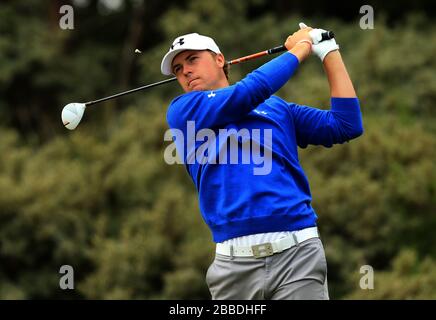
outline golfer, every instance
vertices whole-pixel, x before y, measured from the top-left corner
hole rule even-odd
[[[161,70],[164,75],[174,74],[185,93],[172,100],[167,113],[167,121],[173,131],[183,132],[184,138],[175,140],[177,150],[198,192],[200,210],[203,218],[211,230],[216,247],[215,257],[206,274],[206,281],[213,299],[329,299],[327,283],[327,267],[324,249],[317,228],[317,216],[311,205],[312,198],[307,178],[299,162],[297,147],[305,148],[310,144],[328,147],[348,141],[361,135],[363,131],[359,102],[343,61],[336,41],[332,39],[315,44],[312,35],[325,30],[309,28],[300,23],[300,29],[286,39],[285,46],[288,51],[269,61],[233,85],[229,84],[226,60],[214,40],[209,37],[193,33],[176,38],[161,63]],[[323,110],[286,101],[274,95],[292,76],[296,70],[312,52],[322,60],[330,88],[331,100],[330,110]],[[249,162],[231,163],[228,140],[236,140],[239,154],[245,154],[252,149],[246,149],[247,141],[254,151],[256,144],[262,149],[265,155],[269,153],[270,170],[260,174],[255,171],[259,166],[252,154]],[[189,123],[196,133],[203,132],[203,136],[218,137],[209,141],[190,141]],[[207,161],[198,161],[198,154],[203,154]],[[260,138],[253,135],[256,130],[261,132]],[[223,139],[219,132],[227,132]],[[207,144],[208,153],[202,150]],[[265,142],[268,135],[272,140]]]

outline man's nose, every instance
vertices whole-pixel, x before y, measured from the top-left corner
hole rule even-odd
[[[183,68],[183,74],[186,76],[190,76],[188,75],[192,74],[192,68],[188,65],[184,65]]]

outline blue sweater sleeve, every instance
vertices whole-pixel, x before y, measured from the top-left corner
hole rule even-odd
[[[216,127],[227,123],[239,120],[267,99],[284,85],[290,78],[299,64],[298,59],[292,54],[287,52],[270,61],[246,76],[245,78],[233,85],[225,88],[211,91],[195,91],[179,96],[172,101],[167,113],[167,120],[171,128],[181,128],[185,127],[187,121],[195,121],[195,125],[197,129]]]
[[[289,104],[292,115],[296,132],[297,144],[303,148],[310,144],[330,147],[334,144],[346,142],[361,135],[363,132],[362,120],[358,98],[339,98],[331,97],[331,110],[322,110],[310,107],[293,104]]]

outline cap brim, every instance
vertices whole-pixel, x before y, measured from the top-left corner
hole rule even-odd
[[[174,58],[180,53],[187,50],[199,50],[197,49],[182,48],[178,49],[168,52],[164,57],[161,64],[161,70],[162,74],[167,75],[172,75],[172,67],[171,65]]]

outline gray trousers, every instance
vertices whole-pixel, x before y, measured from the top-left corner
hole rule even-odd
[[[327,281],[327,265],[323,246],[320,238],[312,238],[282,252],[264,258],[244,257],[233,257],[217,254],[213,262],[207,270],[206,281],[213,300],[287,300],[291,299],[310,300],[318,299],[323,300],[329,300]]]

